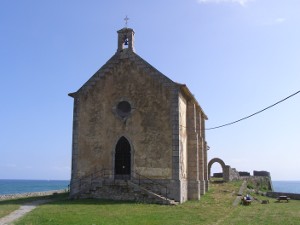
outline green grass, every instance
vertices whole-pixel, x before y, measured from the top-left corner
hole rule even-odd
[[[0,201],[0,218],[5,216],[12,212],[12,211],[16,210],[23,204],[37,200],[48,199],[52,199],[56,200],[65,199],[67,198],[67,194],[66,193],[64,194],[52,195],[48,196],[32,197],[27,197],[16,199],[8,200],[4,200]]]
[[[130,202],[125,202],[102,200],[89,199],[81,200],[70,200],[62,198],[54,202],[40,206],[16,222],[15,225],[91,225],[129,224],[132,225],[156,225],[182,225],[187,224],[191,225],[196,224],[295,224],[299,224],[300,218],[300,201],[291,201],[288,203],[275,203],[275,200],[253,194],[258,200],[269,199],[270,204],[261,204],[257,201],[253,201],[250,206],[241,206],[233,207],[232,205],[241,184],[240,180],[239,182],[212,184],[209,192],[202,196],[201,201],[189,201],[183,204],[176,206],[167,206],[152,204],[145,204]]]
[[[64,200],[44,205],[39,207],[16,223],[16,225],[26,224],[31,225],[37,224],[41,225],[45,224],[50,225],[66,224],[70,225],[77,224],[83,225],[87,224],[91,225],[110,224],[128,224],[132,225],[137,224],[162,224],[166,225],[187,224],[205,224],[218,222],[219,216],[229,213],[232,208],[232,202],[235,197],[235,193],[241,184],[231,183],[229,184],[218,184],[218,186],[213,185],[209,193],[202,197],[201,201],[190,201],[177,206],[167,206],[152,204],[142,204],[131,202],[125,202],[85,199],[87,200]]]
[[[300,224],[300,201],[292,200],[288,203],[284,202],[279,203],[274,199],[263,197],[256,195],[259,200],[267,199],[271,202],[268,204],[262,204],[257,201],[253,201],[250,206],[240,206],[235,208],[228,217],[224,220],[222,224],[279,224],[283,225],[290,224]]]

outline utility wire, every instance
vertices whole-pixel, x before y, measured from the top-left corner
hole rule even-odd
[[[263,109],[248,116],[242,118],[238,120],[228,123],[218,126],[210,128],[204,129],[207,130],[211,130],[216,129],[227,126],[237,123],[243,120],[245,120],[264,111],[275,106],[276,105],[283,102],[288,99],[300,93],[300,90],[283,99]]]

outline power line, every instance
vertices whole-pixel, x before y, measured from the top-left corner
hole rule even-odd
[[[276,105],[283,102],[288,99],[300,93],[300,90],[283,99],[265,108],[250,115],[242,118],[238,120],[228,123],[218,126],[210,128],[204,129],[207,130],[211,130],[216,129],[227,126],[237,123],[243,120],[245,120],[264,111],[275,106]]]

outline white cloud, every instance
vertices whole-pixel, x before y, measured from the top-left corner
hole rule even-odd
[[[276,18],[275,21],[277,23],[282,23],[286,21],[286,18],[285,18],[279,17],[281,18]]]
[[[254,1],[252,0],[197,0],[198,3],[236,3],[242,6],[246,6],[247,3],[251,1]]]

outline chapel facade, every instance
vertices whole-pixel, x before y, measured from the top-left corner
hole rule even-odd
[[[133,29],[126,27],[118,31],[118,45],[117,52],[77,91],[68,95],[74,98],[72,150],[72,169],[70,191],[70,197],[88,197],[145,201],[149,200],[164,203],[173,201],[182,203],[188,200],[199,200],[201,195],[205,194],[208,188],[207,151],[207,144],[205,138],[205,122],[208,118],[186,85],[177,83],[165,76],[135,53]]]

